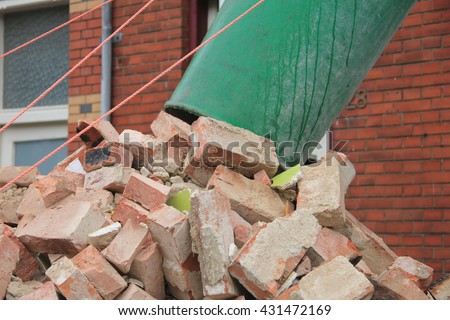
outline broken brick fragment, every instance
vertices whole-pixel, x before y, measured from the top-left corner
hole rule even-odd
[[[170,140],[173,136],[178,135],[184,140],[188,140],[191,129],[189,124],[180,119],[173,116],[165,111],[161,111],[156,119],[151,123],[150,127],[153,134],[155,136],[161,141],[166,142]]]
[[[143,283],[145,291],[153,297],[160,300],[165,299],[165,290],[164,275],[162,269],[163,260],[157,243],[152,243],[144,248],[137,254],[132,263],[130,271],[130,275]]]
[[[310,272],[297,283],[276,298],[280,300],[369,300],[374,292],[374,288],[370,281],[361,273],[344,257],[339,256],[324,264]]]
[[[85,175],[85,179],[84,188],[89,189],[103,189],[108,190],[112,192],[123,192],[132,174],[136,172],[134,169],[125,167],[122,165],[116,165],[118,166],[107,167],[103,167],[100,169],[90,172]]]
[[[135,202],[123,197],[118,203],[116,208],[113,213],[111,217],[113,221],[119,222],[123,225],[130,219],[136,222],[141,223],[139,222],[146,223],[147,217],[150,213],[150,212]]]
[[[101,228],[105,222],[103,212],[89,202],[85,201],[73,201],[57,207],[47,209],[38,216],[17,233],[17,237],[30,251],[38,253],[42,252],[51,253],[55,253],[76,254],[88,245],[88,234]]]
[[[231,167],[238,172],[249,178],[259,171],[264,169],[270,178],[276,173],[279,165],[278,159],[276,155],[274,143],[249,131],[212,118],[204,117],[200,117],[192,124],[191,128],[195,135],[195,141],[194,145],[198,144],[195,149],[194,159],[206,165],[215,167],[221,165]]]
[[[134,284],[130,284],[126,290],[115,299],[118,300],[156,300],[156,299],[146,292]]]
[[[432,281],[433,273],[433,269],[425,264],[410,257],[401,256],[397,258],[392,265],[391,268],[395,268],[401,271],[409,278],[419,286],[423,291],[427,289],[430,285]]]
[[[285,280],[297,266],[306,253],[307,249],[316,242],[316,238],[321,228],[316,218],[311,214],[295,212],[292,216],[288,217],[278,218],[264,227],[248,241],[240,251],[230,266],[229,270],[233,277],[237,279],[242,285],[258,299],[272,299],[274,297]]]
[[[61,200],[72,194],[75,194],[77,187],[83,187],[84,181],[83,175],[74,173],[67,171],[62,171],[57,174],[48,175],[39,179],[35,183],[36,189],[38,189],[41,194],[45,207],[49,207]]]
[[[30,168],[26,166],[9,166],[5,167],[0,167],[0,187],[2,187]],[[37,168],[33,168],[29,173],[17,180],[15,183],[18,187],[29,187],[34,181],[36,177],[40,174]]]
[[[375,285],[376,291],[375,289],[374,299],[381,300],[393,300],[391,299],[400,300],[428,300],[427,296],[412,279],[401,270],[397,268],[393,267],[388,269],[382,273],[374,279]]]
[[[271,185],[271,180],[269,176],[267,175],[266,171],[262,170],[261,170],[256,173],[255,174],[253,178],[254,178],[254,180],[258,181],[264,185],[269,186]]]
[[[4,235],[0,235],[0,300],[4,299],[6,294],[7,288],[11,280],[12,275],[14,270],[16,269],[16,265],[19,260],[19,255],[20,249],[11,239]]]
[[[16,244],[19,248],[19,260],[16,265],[16,267],[14,271],[14,275],[18,277],[23,281],[31,280],[36,273],[39,267],[39,264],[35,257],[31,254],[15,235],[13,229],[3,224],[0,224],[0,235],[6,236]]]
[[[123,196],[140,204],[145,208],[151,212],[166,203],[168,196],[170,192],[170,187],[163,185],[143,176],[139,174],[133,174],[130,178],[126,186]]]
[[[51,281],[47,281],[39,288],[34,291],[19,298],[19,300],[58,300],[58,296],[54,285]]]
[[[101,252],[104,257],[123,273],[127,273],[129,272],[134,259],[139,252],[151,239],[147,225],[142,223],[138,223],[132,220],[128,220],[127,222],[119,232],[112,242]]]
[[[435,300],[450,300],[450,275],[446,274],[432,284],[429,290],[430,293]]]
[[[260,221],[269,222],[279,217],[285,216],[286,212],[286,204],[278,195],[278,194],[269,187],[264,185],[257,181],[249,179],[240,174],[229,169],[224,166],[219,166],[215,171],[207,186],[208,189],[214,189],[228,197],[231,203],[231,208],[244,218],[247,221],[252,224]],[[293,212],[292,208],[289,204],[287,208],[288,213]]]
[[[89,246],[72,258],[72,261],[79,270],[83,273],[98,292],[105,300],[112,300],[117,296],[127,287],[127,283],[121,276],[100,253],[97,249],[92,246]]]
[[[46,272],[47,277],[52,281],[62,295],[69,300],[102,300],[102,298],[86,277],[74,264],[68,257],[63,257],[54,263]]]
[[[121,225],[118,221],[114,223],[93,232],[88,235],[88,240],[89,244],[100,250],[100,251],[104,249],[109,245],[119,232],[121,229]]]
[[[231,262],[229,256],[230,245],[234,245],[233,227],[230,220],[231,210],[229,199],[227,197],[214,190],[197,192],[191,196],[192,208],[189,218],[191,235],[194,245],[198,254],[202,278],[203,288],[203,293],[206,297],[218,299],[224,299],[238,297],[239,291],[229,273],[228,268]]]
[[[345,256],[351,263],[356,264],[361,259],[361,255],[353,243],[344,236],[338,232],[324,227],[319,233],[316,241],[308,250],[307,254],[311,261],[313,267],[317,267],[323,263],[331,260],[338,256]]]
[[[165,278],[168,283],[171,294],[177,298],[182,299],[199,299],[203,298],[203,294],[199,263],[197,256],[193,254],[192,249],[188,217],[174,208],[169,206],[164,205],[150,214],[147,223],[154,240],[159,244],[163,258],[163,270]]]
[[[93,148],[99,145],[103,141],[109,142],[113,142],[117,141],[119,135],[115,129],[110,122],[106,121],[101,121],[89,129],[80,136],[80,138],[85,144],[89,148]],[[78,133],[88,127],[93,121],[79,120],[78,124],[76,129]]]
[[[133,160],[133,154],[129,151],[118,144],[110,144],[103,147],[90,149],[86,151],[84,167],[87,172],[93,171],[102,168],[100,167],[110,166],[118,164],[121,164],[125,167],[131,167]]]

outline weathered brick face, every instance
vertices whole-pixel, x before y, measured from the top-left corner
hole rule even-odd
[[[400,255],[410,255],[433,267],[438,275],[450,271],[450,205],[448,199],[450,192],[450,0],[428,0],[417,3],[361,86],[367,93],[367,104],[365,108],[344,111],[333,125],[334,142],[349,140],[344,150],[355,165],[357,175],[347,194],[347,208],[379,235]]]

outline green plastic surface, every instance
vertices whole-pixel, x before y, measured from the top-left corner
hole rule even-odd
[[[191,208],[190,196],[190,192],[187,188],[175,194],[171,197],[169,199],[166,204],[175,208],[181,212],[185,211],[189,213]]]
[[[270,185],[274,188],[279,188],[284,186],[288,184],[295,176],[301,172],[301,168],[299,164],[296,165],[281,173],[277,175],[272,178],[272,185]]]
[[[269,137],[276,142],[281,159],[291,163],[304,162],[312,149],[352,97],[354,93],[416,1],[412,0],[266,0],[262,5],[198,52],[166,106],[167,111],[180,116],[190,114],[209,116]],[[258,0],[226,0],[206,37],[210,37],[256,2]]]

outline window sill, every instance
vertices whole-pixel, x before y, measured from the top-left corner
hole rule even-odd
[[[63,121],[67,122],[68,118],[68,105],[58,105],[60,106],[42,107],[34,107],[29,110],[19,118],[16,120],[15,124],[28,124],[48,122],[54,122]],[[16,116],[20,109],[0,109],[0,126],[5,124]]]

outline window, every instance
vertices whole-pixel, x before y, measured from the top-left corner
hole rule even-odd
[[[69,29],[66,27],[5,58],[0,60],[0,126],[6,123],[50,86],[69,69]],[[0,166],[17,165],[31,165],[53,150],[65,140],[67,136],[68,102],[68,84],[67,79],[58,86],[20,118],[0,136]],[[0,0],[0,52],[6,52],[31,39],[61,24],[69,19],[69,8],[67,0]],[[57,163],[65,157],[65,153],[61,152],[40,169],[41,173],[48,173],[51,164]]]

